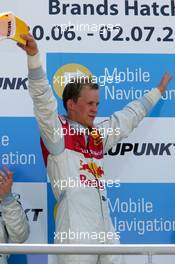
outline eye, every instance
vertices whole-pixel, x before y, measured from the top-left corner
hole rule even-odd
[[[99,105],[99,101],[98,103],[92,102],[88,102],[87,104],[91,106],[95,106],[98,107]]]

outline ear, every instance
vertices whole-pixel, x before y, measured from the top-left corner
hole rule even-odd
[[[67,102],[67,108],[68,112],[71,111],[75,110],[74,109],[75,102],[71,99],[68,99]]]

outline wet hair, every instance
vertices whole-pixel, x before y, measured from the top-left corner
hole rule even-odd
[[[87,87],[91,87],[89,88],[92,89],[98,90],[99,88],[98,84],[94,82],[93,81],[91,77],[85,76],[81,76],[79,77],[70,79],[70,82],[67,83],[64,89],[62,97],[63,101],[63,105],[66,111],[67,111],[67,102],[70,98],[71,99],[76,103],[78,99],[83,88]]]

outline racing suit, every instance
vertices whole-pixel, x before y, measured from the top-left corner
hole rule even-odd
[[[119,243],[119,238],[113,227],[109,214],[105,186],[103,179],[105,179],[103,168],[103,155],[120,140],[128,136],[131,132],[139,123],[152,107],[160,98],[161,94],[157,88],[154,89],[139,100],[132,102],[125,107],[122,111],[116,112],[108,119],[96,126],[97,133],[84,128],[80,124],[69,119],[68,117],[58,116],[57,111],[57,103],[40,63],[39,58],[39,54],[32,56],[28,56],[29,76],[29,91],[34,104],[34,110],[40,129],[42,140],[42,148],[44,157],[52,187],[58,206],[56,216],[55,239],[55,243],[94,244],[114,244]],[[120,263],[120,256],[76,255],[66,255],[64,256],[57,256],[57,263],[62,264],[112,264]],[[103,127],[106,132],[108,128],[115,130],[119,128],[120,133],[107,133],[103,136],[98,132]]]
[[[1,199],[0,204],[0,243],[22,243],[28,239],[29,233],[29,224],[24,211],[21,205],[14,196],[10,193],[3,199]],[[2,254],[1,256],[0,254],[0,264],[6,264],[8,256],[6,254]]]

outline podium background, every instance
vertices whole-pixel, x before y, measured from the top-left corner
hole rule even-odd
[[[37,39],[44,67],[53,90],[57,98],[60,112],[63,113],[61,98],[58,94],[63,88],[54,83],[60,72],[79,71],[85,73],[89,72],[96,76],[111,76],[112,81],[103,83],[101,78],[100,98],[101,102],[97,118],[103,118],[120,109],[130,101],[138,98],[153,87],[157,85],[164,72],[168,71],[175,77],[174,56],[175,27],[174,22],[173,1],[132,1],[96,0],[88,2],[84,0],[76,1],[44,1],[1,0],[1,12],[12,11],[30,25],[31,31]],[[111,211],[111,216],[118,231],[120,231],[121,243],[175,243],[175,215],[174,205],[175,197],[175,183],[174,166],[175,144],[175,109],[174,105],[175,97],[175,82],[173,78],[166,93],[151,113],[129,137],[118,145],[118,151],[115,147],[105,156],[106,177],[120,180],[120,187],[108,189],[109,206]],[[53,211],[55,203],[42,159],[39,142],[39,131],[33,113],[32,103],[28,93],[26,55],[10,40],[2,40],[0,44],[0,166],[7,165],[14,171],[14,182],[13,191],[19,195],[30,221],[31,233],[27,243],[53,243],[54,228]],[[10,263],[56,263],[53,256],[28,255],[24,256],[10,256]],[[91,30],[74,30],[69,33],[59,34],[59,28],[60,24],[75,24],[76,28],[83,24],[89,24]],[[153,256],[154,263],[174,263],[174,256]],[[146,263],[147,256],[131,256],[126,258],[126,263]],[[111,25],[120,25],[120,29],[115,28],[111,33],[106,31],[100,36],[100,24]],[[83,4],[91,4],[95,14],[83,14]],[[127,16],[127,4],[131,6],[138,5],[138,16],[131,7]],[[62,4],[70,4],[66,14],[63,14]],[[147,203],[151,204],[152,209],[148,212],[144,209]],[[157,6],[156,11],[152,6],[154,2]],[[124,151],[127,147],[130,151]],[[90,37],[89,33],[94,33]]]

